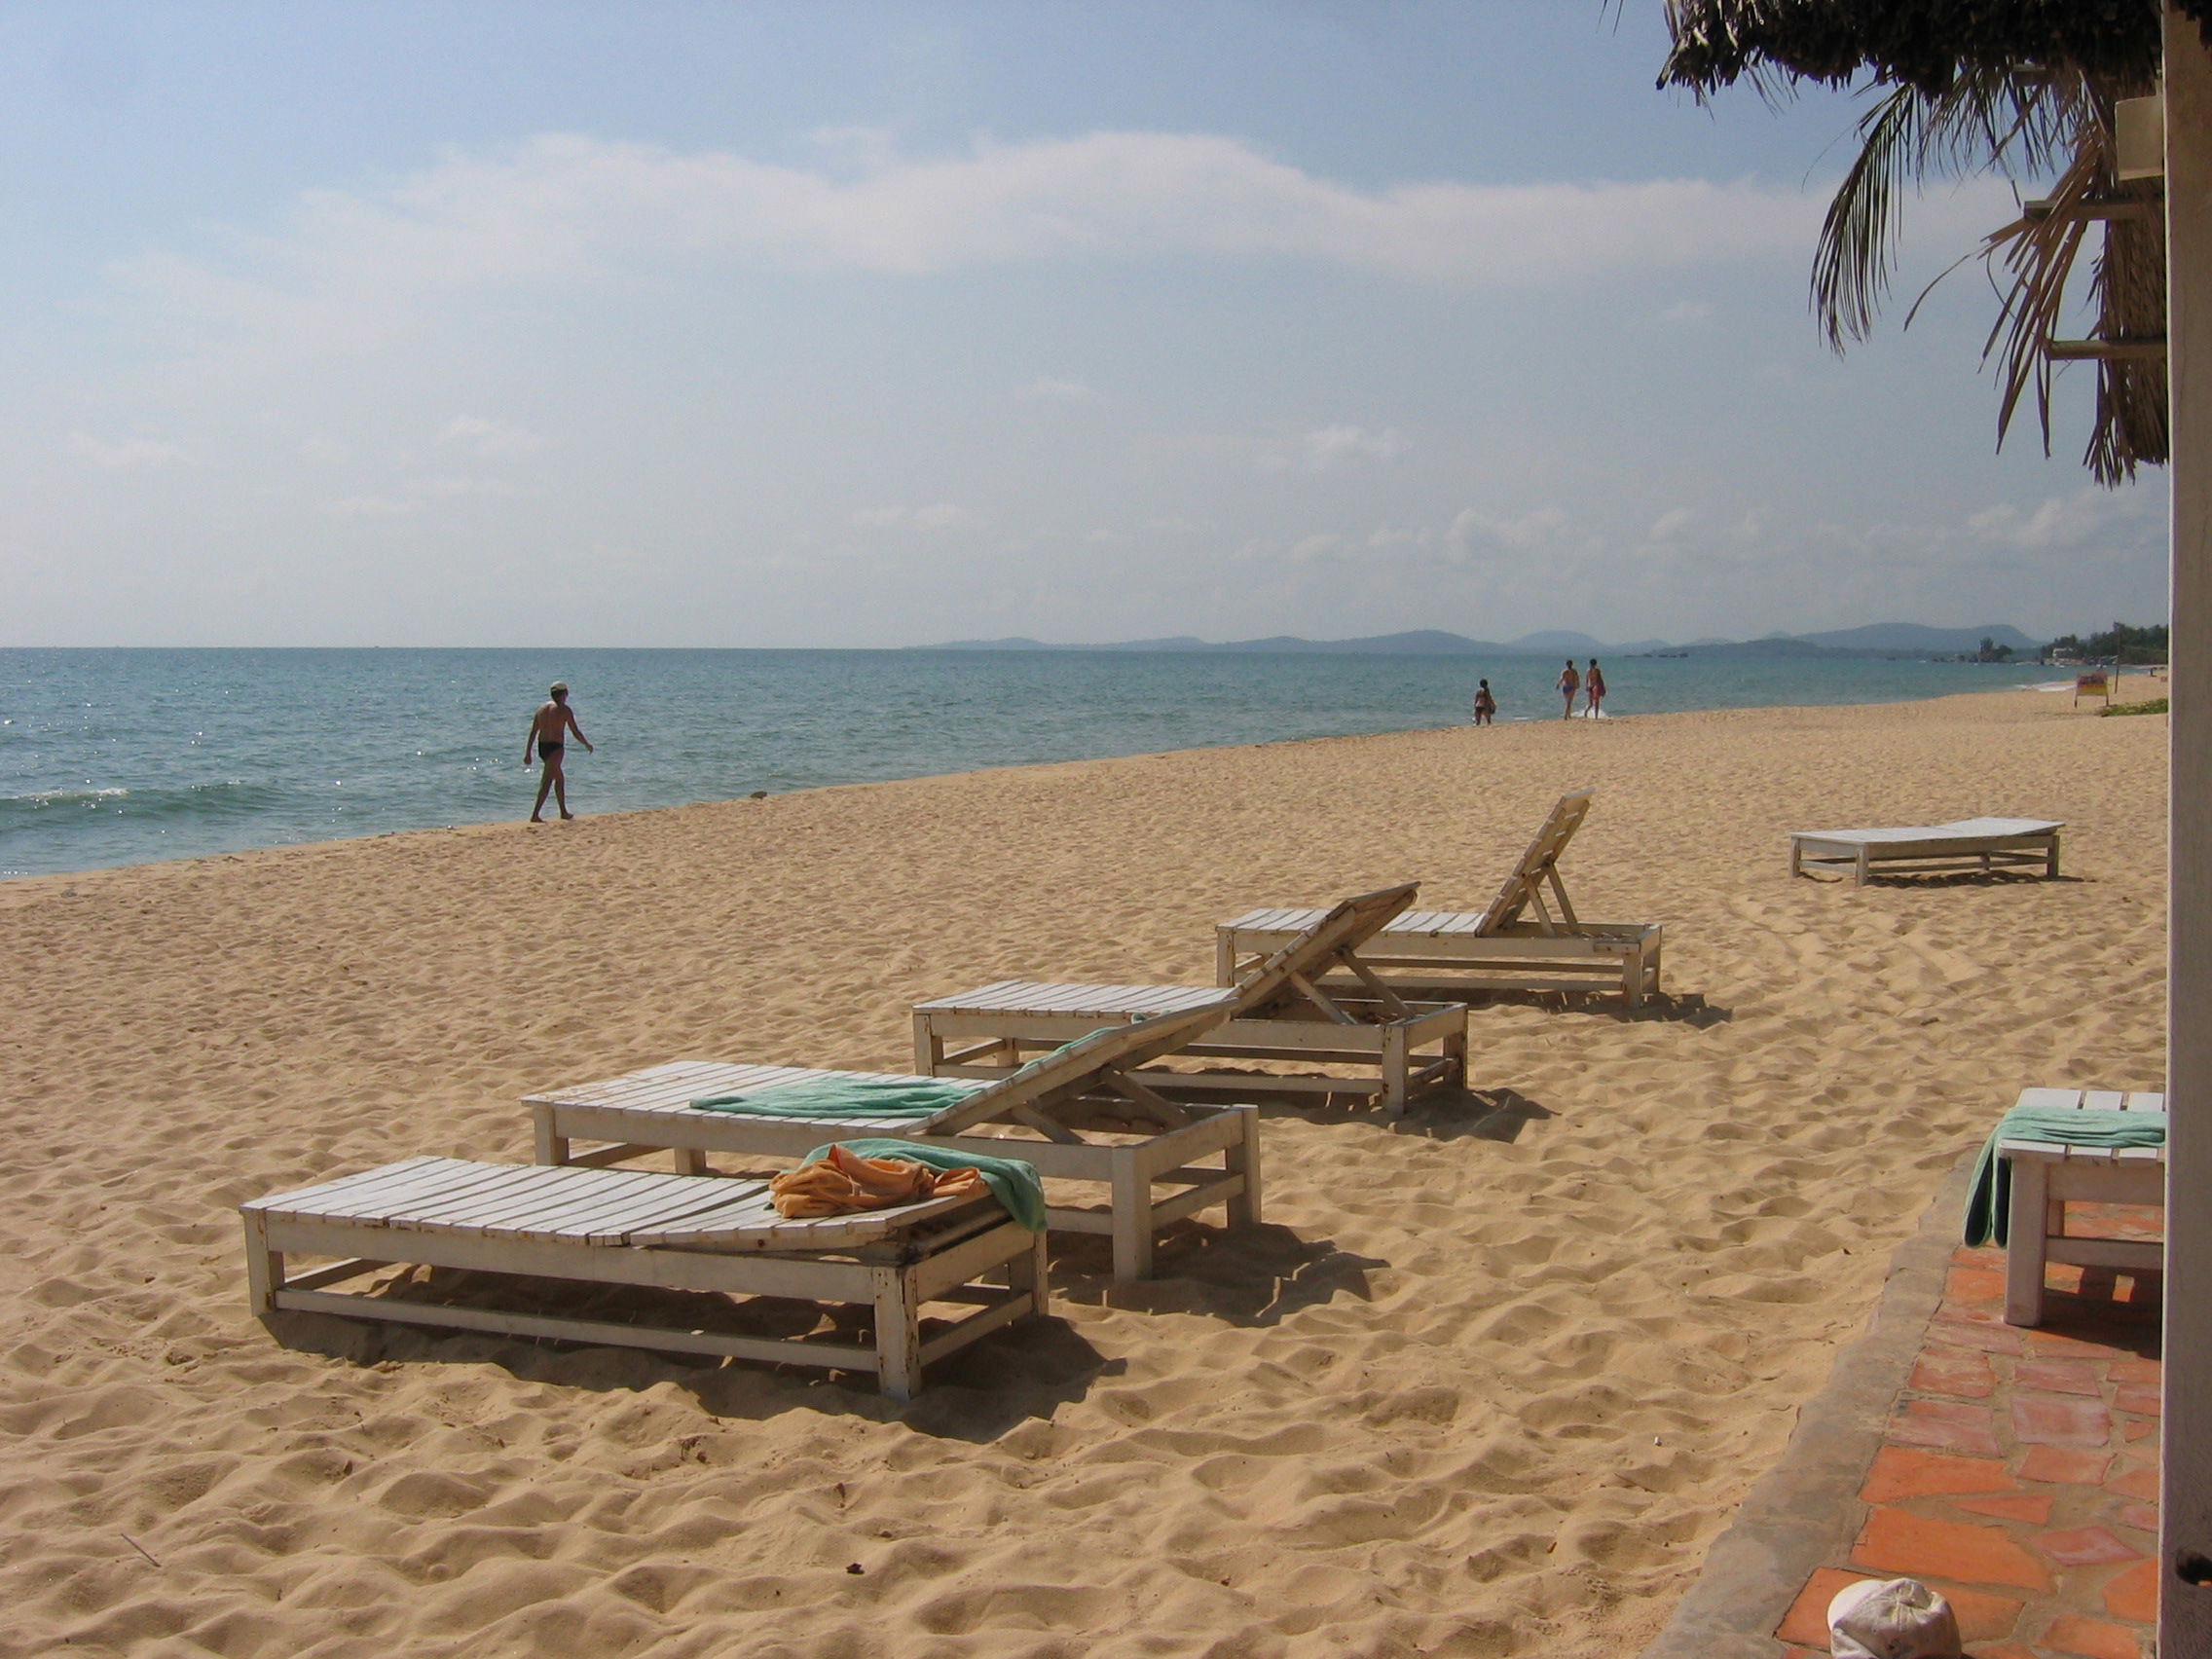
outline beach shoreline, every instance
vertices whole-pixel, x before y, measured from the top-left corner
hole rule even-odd
[[[2077,715],[2060,695],[1998,690],[1934,700],[1623,717],[1620,737],[1558,719],[1231,746],[847,785],[550,824],[472,824],[0,882],[0,987],[15,1013],[0,1051],[12,1202],[1,1215],[0,1486],[11,1499],[0,1583],[19,1614],[0,1652],[130,1653],[166,1641],[228,1653],[1064,1654],[1105,1629],[1148,1654],[1618,1656],[1652,1634],[1865,1314],[1940,1180],[2024,1084],[2161,1087],[2164,721]],[[1475,1011],[1469,1094],[1420,1104],[1397,1130],[1350,1109],[1267,1108],[1268,1223],[1243,1235],[1191,1224],[1166,1243],[1156,1281],[1116,1292],[1088,1239],[1056,1254],[1054,1321],[995,1337],[947,1364],[903,1417],[851,1379],[290,1317],[287,1347],[245,1314],[235,1204],[262,1193],[420,1153],[527,1161],[522,1094],[684,1055],[904,1069],[910,1002],[1003,977],[1204,983],[1221,917],[1421,878],[1423,905],[1479,908],[1557,793],[1582,786],[1598,800],[1564,868],[1583,916],[1667,923],[1666,998],[1641,1015],[1524,1001]],[[1790,881],[1785,831],[1820,824],[1929,823],[1988,813],[2067,820],[2061,880]]]
[[[1161,751],[1043,761],[1014,761],[954,771],[810,786],[772,793],[765,798],[929,783],[949,779],[1280,746],[1354,742],[1469,729],[1470,721],[1446,725],[1411,726],[1393,730],[1229,742]],[[397,836],[426,836],[496,831],[525,824],[529,789],[518,786],[516,816],[390,830],[307,841],[287,841],[204,854],[0,877],[0,902],[22,884],[73,880],[120,870],[137,870],[285,853],[307,853]],[[1912,706],[1910,702],[1761,705],[1750,708],[1608,714],[1598,723],[1606,727],[1730,713],[1773,714]],[[749,793],[668,805],[578,812],[577,819],[626,819],[703,808],[742,807],[757,799]],[[2163,693],[2164,679],[2142,673],[2115,679],[2113,703]],[[1918,700],[1938,705],[1955,699],[2057,694],[2071,682],[2052,682],[2041,684]],[[1582,724],[1580,715],[1572,721],[1534,716],[1509,718],[1502,727]],[[517,775],[534,780],[535,769]]]

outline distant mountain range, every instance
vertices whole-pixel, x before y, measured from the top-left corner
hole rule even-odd
[[[1327,642],[1285,636],[1219,643],[1186,636],[1084,645],[1054,645],[1023,637],[951,642],[916,649],[950,650],[1294,653],[1358,654],[1632,656],[1663,652],[1704,656],[1815,656],[1935,657],[1975,653],[1984,638],[2021,654],[2035,654],[2043,645],[2010,625],[1987,624],[1972,628],[1944,629],[1907,623],[1887,623],[1806,635],[1776,634],[1741,643],[1705,638],[1677,646],[1659,639],[1607,644],[1580,632],[1554,630],[1527,634],[1509,642],[1482,641],[1444,631],[1424,630]]]

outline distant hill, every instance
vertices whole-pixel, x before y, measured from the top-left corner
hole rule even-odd
[[[1831,632],[1796,636],[1809,643],[1829,647],[1859,650],[1904,651],[1948,654],[1975,652],[1984,637],[2019,652],[2036,652],[2044,642],[2033,640],[2010,625],[1985,624],[1973,628],[1941,629],[1907,623],[1886,623]]]
[[[1666,647],[1665,641],[1648,641],[1609,645],[1585,634],[1566,631],[1543,631],[1509,642],[1483,641],[1440,630],[1417,630],[1386,635],[1324,641],[1293,636],[1277,636],[1218,643],[1184,637],[1087,645],[1049,644],[1024,637],[961,641],[908,648],[940,650],[988,650],[1158,652],[1202,651],[1258,654],[1385,654],[1476,655],[1628,654]]]
[[[1607,644],[1583,633],[1564,630],[1538,631],[1508,642],[1485,641],[1435,629],[1327,641],[1285,635],[1219,643],[1184,636],[1092,645],[1056,645],[1022,637],[950,642],[913,649],[1042,651],[1202,652],[1253,654],[1406,654],[1464,656],[1629,656],[1658,652],[1743,657],[1781,656],[1938,657],[1972,655],[1985,637],[2025,656],[2039,652],[2041,644],[2010,625],[1989,624],[1964,629],[1943,629],[1906,623],[1884,623],[1844,630],[1794,636],[1781,633],[1739,643],[1705,638],[1677,647],[1658,639]]]

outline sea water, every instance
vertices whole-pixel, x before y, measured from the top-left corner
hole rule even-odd
[[[536,776],[521,764],[530,717],[553,680],[562,678],[596,755],[569,745],[571,809],[590,814],[964,770],[1210,746],[1465,724],[1477,678],[1489,678],[1503,720],[1559,717],[1555,661],[1522,656],[838,650],[389,649],[0,649],[0,877],[55,872],[528,815]],[[1608,714],[1890,701],[2048,682],[2050,669],[1850,659],[1715,658],[1608,658]]]

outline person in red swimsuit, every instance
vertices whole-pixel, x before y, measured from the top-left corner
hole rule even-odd
[[[565,820],[573,819],[566,804],[564,759],[567,736],[571,732],[588,752],[595,752],[568,705],[569,688],[565,682],[555,682],[550,688],[550,699],[535,713],[525,750],[525,766],[532,764],[534,752],[542,764],[542,773],[530,822],[542,823],[541,815],[549,791],[555,795],[560,816]]]

